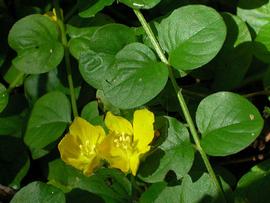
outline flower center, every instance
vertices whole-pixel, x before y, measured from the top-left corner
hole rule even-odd
[[[84,144],[80,144],[79,147],[81,151],[81,155],[87,156],[88,157],[94,154],[95,154],[94,147],[94,145],[91,145],[89,140],[87,140]]]
[[[117,137],[113,140],[114,144],[117,148],[121,148],[125,150],[131,149],[132,148],[131,144],[132,146],[132,139],[131,135],[125,134],[123,133],[115,136]]]

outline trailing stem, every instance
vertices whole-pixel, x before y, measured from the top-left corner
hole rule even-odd
[[[220,193],[220,194],[224,199],[226,201],[222,187],[213,169],[205,152],[202,148],[200,142],[199,136],[196,129],[185,101],[181,91],[181,89],[178,85],[172,71],[172,68],[168,61],[153,32],[142,14],[139,10],[134,9],[134,13],[135,13],[137,17],[145,31],[154,47],[161,61],[167,65],[169,70],[169,77],[173,85],[175,92],[176,92],[179,103],[184,114],[184,116],[188,125],[192,136],[196,145],[196,147],[200,154],[209,173]]]
[[[61,40],[64,47],[64,55],[66,68],[67,76],[70,92],[71,102],[73,114],[74,118],[78,116],[78,112],[77,107],[75,93],[73,81],[72,76],[71,67],[70,56],[67,39],[66,34],[65,26],[63,22],[63,18],[61,13],[58,0],[55,0],[53,1],[55,10],[56,10],[57,22],[58,25],[61,33]]]

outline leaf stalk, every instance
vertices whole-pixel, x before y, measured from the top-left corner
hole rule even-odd
[[[67,38],[66,35],[66,31],[61,12],[59,5],[59,0],[54,0],[53,3],[55,10],[56,10],[57,22],[58,25],[61,33],[61,40],[64,47],[64,56],[66,67],[67,76],[70,92],[71,102],[73,114],[74,118],[78,116],[78,112],[77,108],[75,92],[73,80],[72,76],[71,65],[70,56]]]
[[[200,139],[189,111],[184,98],[180,87],[179,87],[173,74],[172,68],[165,55],[151,28],[140,11],[140,10],[133,9],[134,12],[140,22],[151,42],[153,46],[161,61],[166,64],[169,70],[169,77],[171,81],[178,99],[180,105],[187,123],[189,127],[191,134],[196,145],[196,147],[200,154],[203,160],[208,172],[225,202],[226,202],[226,199],[221,185],[215,173],[205,152],[202,148],[200,143]]]

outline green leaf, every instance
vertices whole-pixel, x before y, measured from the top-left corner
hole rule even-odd
[[[161,0],[119,0],[119,2],[123,3],[132,8],[139,9],[150,9],[156,6]]]
[[[270,63],[270,58],[269,60],[270,54],[270,35],[269,37],[270,31],[270,21],[269,19],[269,23],[261,27],[255,40],[254,47],[254,53],[257,58],[267,63]]]
[[[99,11],[103,10],[104,7],[109,6],[115,1],[113,0],[95,0],[93,1],[92,1],[88,8],[85,10],[79,13],[79,16],[86,18],[90,17],[94,17]]]
[[[261,203],[265,203],[268,198],[269,198],[270,188],[270,161],[269,159],[255,166],[247,173],[243,176],[242,176],[237,185],[236,192],[235,190],[236,203],[252,202]]]
[[[55,23],[51,21],[48,17],[37,14],[27,16],[21,19],[15,23],[10,31],[8,39],[10,46],[17,52],[18,56],[12,62],[15,68],[25,73],[30,74],[35,74],[47,72],[52,69],[56,68],[60,63],[62,59],[64,54],[64,50],[62,44],[58,41],[59,35],[58,29]]]
[[[27,173],[30,166],[30,161],[28,155],[27,150],[24,144],[21,140],[21,139],[10,136],[0,136],[0,175],[1,173],[0,179],[0,183],[14,188],[15,189],[19,189],[20,187],[20,183]]]
[[[180,197],[181,201],[179,202],[188,203],[192,203],[203,202],[207,203],[212,202],[222,203],[223,202],[222,197],[218,196],[219,194],[219,190],[218,192],[217,188],[213,182],[211,177],[208,174],[204,173],[200,178],[200,179],[194,182],[192,180],[190,176],[185,176],[182,182],[181,187]]]
[[[115,59],[115,55],[119,51],[126,45],[133,42],[136,40],[134,31],[128,27],[123,25],[117,24],[108,24],[99,28],[86,39],[86,35],[84,38],[77,38],[80,40],[74,41],[72,46],[75,47],[77,46],[79,48],[74,49],[74,53],[79,59],[79,68],[82,76],[86,82],[97,89],[102,89],[102,83],[104,82],[107,72],[111,67]]]
[[[227,28],[227,35],[226,40],[221,50],[215,59],[210,63],[213,67],[214,75],[214,80],[213,85],[214,89],[223,90],[229,90],[238,86],[242,81],[250,65],[252,59],[252,55],[251,36],[247,26],[240,18],[229,13],[223,13],[222,15],[226,24]],[[230,80],[227,79],[230,78]]]
[[[219,92],[209,96],[202,100],[198,107],[196,114],[196,122],[199,130],[202,134],[202,139],[201,144],[206,153],[213,156],[224,156],[236,153],[243,149],[252,143],[260,133],[263,127],[263,119],[255,106],[246,99],[236,94],[228,92]]]
[[[117,54],[115,58],[115,63],[113,67],[111,67],[110,72],[106,75],[107,77],[103,84],[103,88],[105,97],[115,106],[124,109],[128,109],[140,106],[144,104],[154,98],[165,86],[167,81],[168,75],[168,70],[165,64],[158,62],[155,55],[152,50],[143,44],[139,43],[133,43],[126,46],[120,51]]]
[[[65,190],[65,191],[69,191],[75,188],[79,188],[90,192],[98,195],[103,198],[107,202],[128,202],[131,195],[131,185],[125,175],[117,170],[111,169],[102,169],[98,170],[95,174],[89,177],[84,175],[75,169],[71,167],[66,165],[60,160],[55,160],[49,163],[49,173],[48,178],[50,183]]]
[[[20,130],[22,127],[23,122],[21,117],[16,115],[14,116],[0,117],[0,135],[9,135],[14,133]]]
[[[270,2],[267,0],[255,0],[257,1],[251,0],[240,0],[239,3],[237,10],[237,15],[245,21],[258,33],[261,27],[269,23],[270,21]]]
[[[188,130],[183,125],[174,118],[166,117],[162,121],[163,125],[160,132],[161,133],[160,138],[162,142],[160,146],[156,149],[154,153],[147,157],[145,161],[142,165],[139,172],[139,177],[147,182],[156,182],[163,181],[166,175],[170,171],[174,171],[177,177],[180,178],[187,174],[191,168],[194,158],[194,152],[192,144],[190,143]]]
[[[36,102],[34,106],[29,120],[24,138],[26,144],[30,149],[32,153],[33,158],[39,158],[39,156],[35,156],[36,150],[42,149],[53,142],[57,140],[62,134],[66,128],[68,123],[71,121],[71,113],[70,104],[68,99],[63,93],[59,92],[51,92],[41,97],[37,102]]]
[[[103,121],[103,117],[99,115],[98,105],[97,101],[93,101],[84,106],[84,108],[82,110],[81,117],[85,119],[89,122],[94,125],[99,125],[103,126],[104,125]]]
[[[213,9],[202,5],[190,5],[179,8],[173,11],[171,15],[163,20],[158,27],[158,36],[162,47],[169,55],[169,61],[173,67],[179,70],[189,70],[197,68],[207,63],[217,55],[222,46],[226,36],[226,27],[221,16]]]
[[[2,112],[6,107],[8,103],[9,97],[8,92],[7,94],[5,86],[0,83],[0,112]]]
[[[64,193],[60,190],[50,185],[37,181],[31,183],[24,187],[19,191],[17,192],[11,201],[11,203],[47,203],[45,202],[52,203],[65,203],[65,198]]]
[[[198,180],[193,182],[190,176],[186,175],[182,180],[181,185],[170,186],[166,186],[166,183],[162,182],[151,185],[149,189],[144,192],[140,199],[140,203],[153,202],[157,203],[170,202],[193,203],[214,203],[212,202],[221,203],[225,202],[218,196],[219,192],[218,192],[216,187],[211,178],[208,174],[204,173]],[[224,189],[229,189],[226,185]]]

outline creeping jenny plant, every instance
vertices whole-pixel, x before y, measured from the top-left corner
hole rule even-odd
[[[261,114],[265,106],[269,106],[270,51],[270,19],[270,1],[196,0],[183,1],[175,0],[55,0],[48,1],[24,0],[0,0],[0,41],[0,202],[22,203],[47,201],[60,203],[71,202],[99,202],[98,197],[106,202],[168,202],[197,203],[201,201],[214,202],[247,202],[264,203],[269,197],[270,158],[247,173],[244,161],[250,166],[256,164],[248,156],[267,158],[269,124],[264,125],[264,121],[270,121],[266,114],[263,119]],[[11,192],[6,200],[2,198],[2,186],[15,189],[15,198]],[[262,140],[266,141],[263,146],[259,145],[258,150],[246,150]],[[32,182],[33,170],[38,175],[37,179],[48,183]],[[154,124],[160,135],[154,140]],[[125,119],[132,112],[134,118]],[[232,176],[236,167],[237,177]],[[216,176],[216,168],[221,172]],[[151,20],[151,27],[147,20]]]

